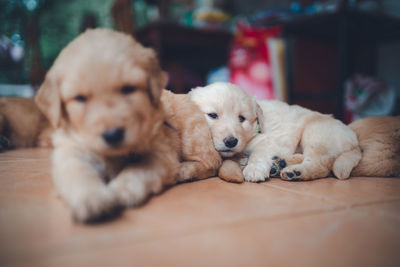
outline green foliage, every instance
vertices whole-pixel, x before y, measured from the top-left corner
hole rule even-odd
[[[63,47],[65,46],[80,33],[81,25],[84,15],[89,13],[96,17],[97,27],[101,27],[112,28],[111,6],[114,0],[0,0],[0,37],[5,36],[9,38],[14,34],[19,34],[21,37],[21,43],[25,45],[25,52],[27,56],[30,48],[27,45],[27,26],[31,18],[38,19],[40,39],[39,41],[43,67],[49,69],[53,62]],[[27,57],[25,57],[24,67],[25,73],[21,74],[20,82],[28,82],[22,77],[28,77],[27,73],[29,69]],[[5,82],[14,82],[16,79],[7,78],[7,73],[0,74],[0,83]]]
[[[80,33],[80,28],[83,16],[88,13],[94,14],[97,17],[98,27],[112,28],[111,6],[114,0],[73,0],[65,1],[58,0],[57,3],[46,9],[40,16],[40,23],[41,37],[40,41],[44,67],[48,69],[62,48],[65,46]]]

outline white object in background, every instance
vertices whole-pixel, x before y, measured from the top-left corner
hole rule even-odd
[[[267,38],[267,46],[271,65],[272,79],[275,98],[281,101],[287,101],[287,93],[285,75],[285,43],[283,39],[279,38]]]
[[[0,97],[25,97],[27,98],[32,97],[35,95],[35,91],[33,87],[30,85],[16,85],[4,84],[0,84]]]

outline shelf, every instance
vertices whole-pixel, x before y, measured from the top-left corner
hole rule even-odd
[[[378,42],[400,40],[400,19],[395,18],[381,13],[370,13],[351,10],[346,10],[341,12],[318,14],[319,15],[300,16],[288,22],[283,23],[285,30],[288,34],[294,34],[298,37],[304,37],[308,39],[316,39],[330,41],[340,40],[340,30],[341,32],[344,22],[349,27],[349,31],[360,41],[364,42],[373,41]]]

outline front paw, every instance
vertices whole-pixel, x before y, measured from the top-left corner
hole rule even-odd
[[[114,193],[117,200],[119,204],[125,207],[132,207],[137,206],[144,202],[148,198],[151,193],[159,193],[162,189],[161,180],[159,184],[153,182],[152,186],[153,190],[151,190],[150,185],[146,185],[146,183],[140,179],[136,179],[133,177],[129,178],[127,177],[121,178],[114,179],[110,184],[110,188]]]
[[[267,165],[263,164],[249,164],[244,168],[243,172],[244,178],[246,181],[253,182],[261,182],[267,180],[265,179],[269,177],[269,168]]]
[[[76,191],[68,197],[73,200],[69,202],[72,212],[73,219],[77,222],[85,223],[89,223],[101,221],[106,220],[118,214],[121,210],[117,204],[114,195],[111,190],[104,186],[104,187],[81,189],[83,190]]]
[[[287,167],[285,166],[287,165],[285,160],[278,157],[279,156],[274,156],[272,159],[272,165],[270,171],[270,176],[273,177],[278,177],[280,176],[280,172],[283,168]]]

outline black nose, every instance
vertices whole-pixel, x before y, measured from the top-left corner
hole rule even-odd
[[[235,147],[237,145],[238,141],[238,139],[234,137],[225,137],[223,141],[226,147],[231,148]]]
[[[103,132],[102,136],[108,145],[113,146],[118,146],[122,141],[124,137],[124,129],[122,128],[113,128],[115,129],[110,129]]]

